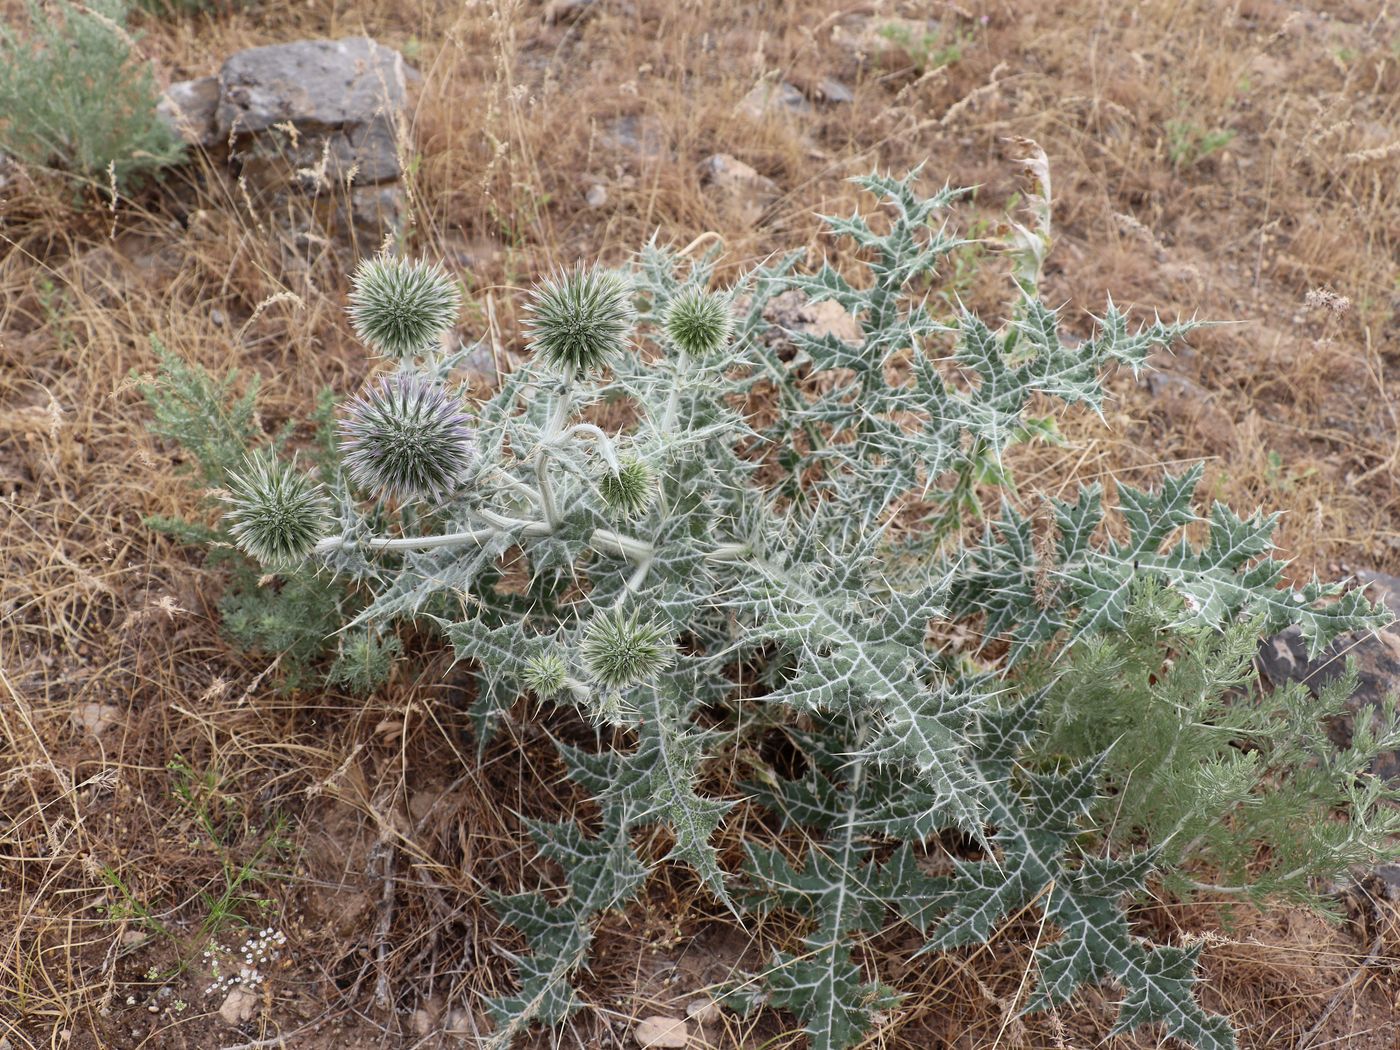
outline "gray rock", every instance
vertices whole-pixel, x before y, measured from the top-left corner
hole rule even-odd
[[[255,48],[236,54],[226,61],[220,73],[220,96],[216,112],[216,133],[235,142],[233,158],[241,163],[244,175],[261,185],[301,172],[320,172],[332,182],[374,183],[398,178],[401,173],[397,144],[407,99],[409,71],[400,54],[365,37],[334,41],[306,41]]]
[[[701,163],[701,181],[707,193],[724,209],[747,225],[757,224],[781,193],[780,188],[770,179],[760,174],[749,165],[727,154],[712,154]]]
[[[807,113],[813,108],[801,91],[794,85],[785,81],[775,83],[765,80],[755,85],[739,103],[737,110],[752,119],[759,120],[771,115],[786,115]]]
[[[828,76],[820,79],[815,88],[815,93],[819,101],[829,105],[851,104],[854,100],[854,94],[850,87],[837,78]]]
[[[1263,642],[1258,655],[1258,662],[1266,677],[1275,684],[1291,681],[1302,682],[1315,694],[1326,684],[1341,676],[1349,657],[1357,662],[1359,686],[1347,705],[1347,712],[1328,726],[1328,734],[1339,747],[1350,745],[1357,718],[1378,718],[1378,710],[1388,695],[1400,690],[1400,624],[1394,624],[1373,634],[1347,635],[1339,638],[1315,659],[1308,659],[1307,647],[1298,628],[1292,627]],[[1400,615],[1400,578],[1364,570],[1357,573],[1359,580],[1367,585],[1373,599],[1383,601],[1392,612]],[[1372,766],[1373,773],[1400,785],[1400,752],[1387,752],[1378,756]]]
[[[668,150],[668,139],[665,126],[662,121],[650,115],[628,114],[604,124],[600,138],[604,145],[615,151],[630,154],[639,159],[649,161],[660,159]]]
[[[206,147],[214,146],[219,140],[216,117],[220,96],[220,84],[217,76],[207,76],[173,83],[163,95],[157,106],[157,115],[163,120],[188,144]]]

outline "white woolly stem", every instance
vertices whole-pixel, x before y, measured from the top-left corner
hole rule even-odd
[[[503,483],[512,490],[534,502],[538,506],[543,507],[543,498],[538,490],[520,481],[504,471],[498,469],[492,473],[493,478]]]
[[[609,435],[599,427],[589,423],[577,423],[570,427],[559,436],[558,440],[563,441],[575,435],[585,436],[594,438],[598,444],[601,453],[609,468],[615,473],[621,471],[614,443]]]
[[[669,433],[674,427],[678,411],[680,387],[689,370],[690,359],[687,351],[681,347],[676,362],[676,372],[662,419],[660,428],[663,433]]]
[[[558,528],[562,520],[548,472],[549,449],[562,429],[571,409],[571,400],[573,376],[565,380],[555,401],[541,441],[541,446],[538,452],[535,467],[538,490],[541,496],[544,515],[551,528]]]

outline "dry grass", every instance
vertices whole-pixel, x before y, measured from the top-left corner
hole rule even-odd
[[[1244,323],[1210,329],[1161,366],[1157,392],[1118,376],[1107,422],[1065,420],[1078,454],[1072,474],[1032,453],[1023,468],[1040,491],[1103,476],[1149,481],[1158,465],[1209,458],[1212,491],[1237,506],[1282,508],[1281,539],[1301,571],[1400,570],[1394,380],[1400,319],[1400,30],[1384,4],[1323,0],[1302,13],[1269,1],[946,5],[945,18],[970,36],[958,62],[926,72],[864,62],[847,43],[866,10],[905,15],[893,3],[600,0],[581,17],[547,25],[533,1],[312,3],[145,24],[145,46],[167,79],[211,73],[218,57],[263,42],[365,33],[406,50],[427,76],[415,119],[421,162],[413,179],[413,249],[448,261],[474,291],[464,335],[483,335],[488,292],[510,334],[520,288],[555,263],[600,255],[615,261],[653,234],[682,243],[709,229],[723,237],[731,274],[783,247],[842,255],[820,239],[813,213],[850,211],[850,175],[928,162],[930,178],[981,187],[961,221],[1000,219],[1014,184],[1004,139],[1024,135],[1046,146],[1055,172],[1058,234],[1046,291],[1079,324],[1106,299]],[[209,935],[241,941],[235,919],[285,930],[290,947],[260,994],[255,1032],[299,1046],[438,1046],[418,1025],[482,1025],[480,997],[510,981],[500,950],[517,946],[483,907],[481,890],[535,884],[541,877],[515,814],[554,815],[577,803],[542,732],[527,718],[477,760],[465,726],[466,688],[436,653],[366,703],[326,692],[279,693],[269,656],[233,652],[217,631],[218,580],[140,523],[147,514],[193,513],[197,498],[172,472],[174,451],[153,444],[129,373],[152,368],[148,337],[220,371],[232,364],[267,377],[266,427],[300,415],[322,385],[350,392],[369,368],[340,312],[351,255],[323,243],[283,243],[273,222],[206,163],[198,163],[143,199],[75,209],[70,188],[43,177],[11,187],[0,211],[0,1032],[14,1047],[209,1047],[239,1040],[211,1011],[200,952]],[[1395,976],[1349,931],[1299,915],[1245,916],[1224,936],[1213,908],[1143,910],[1146,928],[1206,936],[1210,1004],[1235,1016],[1248,1047],[1294,1046],[1327,1014],[1306,1045],[1393,1046]],[[676,1006],[760,954],[782,928],[736,934],[682,871],[662,870],[641,908],[604,922],[586,1010],[559,1045],[616,1046],[633,1017]],[[1033,930],[1011,925],[994,944],[911,968],[898,930],[869,947],[889,979],[912,992],[876,1045],[893,1047],[1148,1046],[1108,1034],[1103,997],[1091,994],[1057,1017],[1014,1018]],[[778,183],[783,195],[754,224],[703,189],[697,163],[713,151],[732,153]],[[853,103],[752,121],[734,107],[765,74],[805,85],[836,75],[853,88]],[[723,1046],[800,1046],[775,1016],[718,1035]],[[980,306],[995,304],[994,260],[957,290]],[[626,117],[643,148],[616,143]],[[593,185],[608,193],[600,209],[584,204]]]

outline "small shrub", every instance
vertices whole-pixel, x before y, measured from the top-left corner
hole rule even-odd
[[[123,0],[93,0],[81,8],[61,1],[46,6],[27,0],[28,32],[24,37],[14,28],[0,24],[0,148],[27,164],[56,167],[96,183],[109,192],[113,178],[118,186],[180,160],[184,148],[172,130],[155,115],[158,94],[149,64],[136,58],[132,37],[125,26],[127,8]]]
[[[1316,653],[1341,632],[1376,626],[1388,617],[1358,593],[1315,582],[1290,591],[1272,554],[1272,517],[1197,510],[1198,470],[1167,477],[1156,492],[1120,486],[1111,524],[1098,485],[1044,505],[1016,492],[1007,450],[1055,434],[1052,418],[1029,414],[1051,402],[1100,407],[1106,366],[1143,367],[1149,352],[1187,336],[1196,323],[1132,325],[1111,302],[1087,339],[1068,339],[1037,289],[1050,238],[1049,172],[1043,152],[1029,142],[1029,219],[1007,235],[1016,292],[996,328],[965,309],[934,315],[936,267],[963,243],[945,225],[957,189],[921,196],[914,176],[859,178],[885,213],[823,220],[860,250],[856,279],[829,266],[803,276],[792,252],[716,290],[713,259],[687,262],[653,244],[627,272],[588,268],[555,275],[534,294],[526,334],[533,358],[470,408],[451,380],[468,351],[444,352],[439,337],[451,321],[435,268],[388,259],[360,271],[352,299],[358,327],[387,351],[387,378],[349,405],[341,421],[344,456],[326,461],[321,539],[245,466],[228,472],[240,544],[282,574],[290,552],[369,591],[352,631],[414,619],[441,629],[477,677],[473,717],[481,746],[525,692],[609,729],[599,749],[559,745],[570,776],[597,800],[597,819],[530,822],[541,856],[561,869],[564,892],[496,894],[493,907],[529,944],[515,957],[519,990],[490,1000],[498,1047],[533,1023],[560,1024],[580,1005],[572,977],[587,961],[598,916],[633,901],[655,863],[633,848],[634,831],[657,826],[706,889],[738,913],[786,912],[798,936],[723,997],[728,1006],[768,1005],[795,1013],[815,1050],[850,1047],[866,1039],[899,995],[858,959],[859,938],[900,922],[917,932],[921,953],[987,942],[1005,922],[1028,911],[1042,918],[1027,1009],[1055,1007],[1084,985],[1110,981],[1122,993],[1118,1029],[1149,1025],[1200,1050],[1234,1047],[1230,1026],[1194,998],[1198,946],[1151,945],[1134,933],[1124,904],[1160,871],[1172,876],[1198,854],[1170,823],[1191,798],[1158,811],[1144,799],[1131,829],[1105,826],[1104,792],[1125,792],[1124,765],[1170,743],[1154,729],[1169,704],[1200,687],[1195,716],[1231,727],[1216,733],[1178,725],[1176,737],[1217,765],[1242,721],[1267,756],[1211,802],[1218,814],[1270,792],[1265,776],[1307,777],[1295,696],[1255,719],[1229,713],[1221,690],[1240,681],[1243,640],[1296,623]],[[858,340],[773,329],[765,307],[790,289],[840,304],[859,324]],[[741,799],[716,795],[709,773],[717,759],[748,771],[745,821],[770,831],[734,870],[710,841]],[[1119,710],[1121,741],[1080,725],[1109,659],[1155,717]],[[1375,791],[1347,794],[1334,776],[1296,793],[1312,808],[1371,822]],[[1147,621],[1203,654],[1157,690],[1145,668],[1166,659]],[[797,757],[780,770],[763,765],[757,732],[784,735]],[[587,409],[604,403],[633,420],[619,433],[588,422]],[[1357,857],[1374,847],[1378,822],[1348,836]],[[1154,754],[1187,795],[1192,771]],[[365,276],[409,272],[391,288]],[[364,448],[395,451],[371,464]]]
[[[279,679],[287,689],[324,681],[366,695],[387,679],[391,655],[397,651],[397,638],[336,634],[343,623],[361,610],[364,602],[353,587],[303,566],[300,571],[286,565],[276,577],[269,577],[256,561],[242,554],[234,544],[235,514],[218,528],[183,518],[153,517],[146,522],[150,527],[207,550],[207,562],[230,573],[220,604],[223,629],[242,650],[278,657]],[[244,385],[236,369],[219,378],[173,354],[152,338],[160,369],[155,375],[137,379],[152,414],[151,433],[175,444],[194,460],[188,466],[193,484],[205,493],[204,503],[211,511],[229,506],[214,495],[235,475],[248,479],[249,463],[298,479],[272,457],[286,444],[287,432],[268,442],[257,421],[257,377]],[[328,391],[309,423],[318,433],[311,462],[322,482],[335,475],[333,401]]]

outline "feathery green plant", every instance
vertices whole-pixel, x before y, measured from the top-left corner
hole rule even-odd
[[[131,33],[125,28],[127,5],[124,0],[93,0],[81,6],[57,0],[46,5],[27,0],[28,34],[0,23],[0,149],[29,164],[58,167],[97,184],[104,192],[126,186],[129,180],[179,161],[184,147],[172,130],[156,115],[157,91],[149,63],[136,59]]]
[[[363,606],[363,598],[344,581],[284,563],[275,580],[269,579],[261,564],[235,547],[233,530],[244,523],[243,534],[257,542],[260,511],[300,507],[301,515],[289,514],[283,520],[290,537],[302,536],[323,509],[321,491],[306,476],[274,458],[286,442],[286,432],[267,441],[257,420],[258,377],[244,381],[236,368],[219,377],[173,353],[151,337],[159,368],[155,375],[135,377],[152,414],[151,433],[180,447],[194,461],[187,465],[192,485],[205,492],[205,506],[226,512],[219,528],[184,518],[153,516],[146,524],[187,544],[207,547],[207,562],[230,573],[220,604],[223,629],[241,649],[277,657],[281,681],[288,689],[323,680],[364,695],[386,680],[399,641],[381,630],[360,629],[336,634]],[[335,477],[333,400],[325,396],[310,420],[318,432],[313,458],[322,485]],[[243,478],[242,491],[261,491],[265,504],[228,502],[225,485],[233,478]],[[288,505],[285,496],[299,491],[301,503]],[[275,547],[262,552],[277,562]],[[287,542],[273,532],[272,543]]]
[[[1127,541],[1108,536],[1098,487],[1054,507],[1050,536],[1038,538],[1004,457],[1011,445],[1054,432],[1033,403],[1099,405],[1105,366],[1142,367],[1150,350],[1182,339],[1195,323],[1131,325],[1111,303],[1089,338],[1071,341],[1036,290],[1049,239],[1049,171],[1030,143],[1031,225],[1014,225],[1010,249],[1017,295],[996,329],[968,311],[935,317],[927,290],[941,261],[959,245],[944,216],[961,191],[920,195],[915,175],[857,179],[884,206],[884,218],[826,218],[831,234],[853,239],[865,262],[858,272],[796,273],[797,252],[758,268],[730,289],[714,290],[714,258],[686,262],[653,243],[628,273],[595,267],[556,274],[533,296],[527,333],[534,357],[484,402],[468,407],[451,378],[468,351],[442,347],[450,311],[430,311],[372,389],[416,392],[347,408],[342,466],[323,479],[329,525],[314,539],[298,517],[269,515],[242,537],[249,553],[290,551],[370,592],[350,629],[374,629],[408,617],[439,626],[477,677],[474,718],[480,747],[525,691],[612,729],[618,747],[561,749],[570,776],[598,800],[597,821],[529,824],[543,856],[561,868],[565,892],[501,894],[494,907],[526,939],[517,992],[491,1000],[496,1045],[506,1046],[532,1022],[561,1023],[581,1002],[572,978],[586,963],[597,916],[630,902],[648,876],[631,834],[655,825],[714,895],[733,909],[786,909],[802,922],[802,945],[780,952],[731,999],[792,1010],[818,1050],[848,1047],[866,1038],[897,994],[855,960],[856,939],[893,921],[912,923],[929,951],[988,940],[1001,922],[1032,908],[1046,920],[1026,1009],[1063,1003],[1079,986],[1108,980],[1124,991],[1118,1028],[1155,1025],[1201,1050],[1234,1046],[1227,1021],[1204,1012],[1193,995],[1198,948],[1147,944],[1133,932],[1123,905],[1173,853],[1150,834],[1118,839],[1094,824],[1117,757],[1112,741],[1090,742],[1056,763],[1045,749],[1074,693],[1056,692],[1060,655],[1137,629],[1132,595],[1151,582],[1182,603],[1173,623],[1206,640],[1299,623],[1314,647],[1387,618],[1358,594],[1318,583],[1288,592],[1269,540],[1272,518],[1196,511],[1197,471],[1166,479],[1160,491],[1118,490]],[[805,839],[788,854],[751,843],[742,870],[729,870],[711,840],[737,800],[711,794],[708,759],[743,745],[755,724],[787,733],[806,769],[793,778],[756,768],[748,796]],[[767,307],[788,289],[840,303],[859,326],[858,340],[776,329]],[[356,276],[355,310],[390,317],[410,309],[365,275]],[[605,431],[587,413],[601,402],[631,410],[626,434]],[[982,859],[941,855],[938,834],[956,828],[978,845]],[[437,285],[436,269],[386,260],[409,288]],[[237,506],[270,497],[235,470],[226,478]],[[1002,496],[998,517],[964,539],[992,485]],[[505,553],[527,568],[527,588],[498,586]],[[399,458],[371,466],[358,453],[383,446]],[[946,641],[972,633],[997,659]],[[741,406],[777,403],[760,426]],[[1203,544],[1185,531],[1204,522]]]

